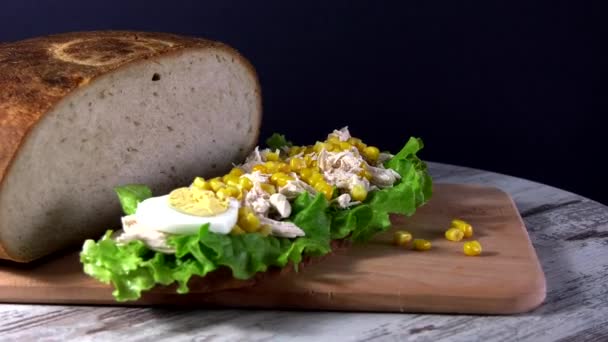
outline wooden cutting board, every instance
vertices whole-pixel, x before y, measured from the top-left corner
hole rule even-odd
[[[433,199],[412,217],[393,217],[394,226],[391,231],[379,235],[372,241],[363,245],[354,245],[296,273],[276,275],[265,278],[254,287],[204,294],[179,295],[162,290],[147,294],[141,302],[123,304],[114,302],[111,296],[111,288],[95,281],[82,273],[76,252],[54,257],[31,265],[0,264],[0,302],[125,305],[171,304],[204,307],[228,306],[232,307],[273,308],[354,311],[508,314],[528,311],[540,305],[545,297],[545,278],[523,222],[511,198],[499,189],[479,186],[448,184],[436,184]],[[451,242],[442,237],[452,218],[461,218],[471,223],[475,230],[475,237],[483,246],[483,255],[476,257],[464,256],[461,242]],[[392,235],[395,229],[404,229],[413,233],[415,237],[432,240],[433,247],[431,251],[419,252],[391,245]]]

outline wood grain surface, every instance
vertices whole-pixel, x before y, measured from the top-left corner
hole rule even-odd
[[[556,188],[509,176],[452,165],[429,163],[431,173],[437,182],[475,184],[495,186],[509,193],[514,200],[522,216],[546,277],[547,297],[541,306],[525,314],[505,316],[484,315],[355,313],[339,312],[174,308],[162,307],[138,307],[0,304],[0,336],[2,340],[89,341],[124,340],[135,341],[309,341],[313,340],[352,341],[575,341],[608,341],[608,289],[605,285],[608,266],[608,206]]]
[[[284,308],[362,311],[500,314],[517,313],[533,309],[541,303],[545,296],[545,279],[523,223],[514,204],[507,194],[497,188],[452,184],[443,184],[435,186],[433,198],[412,217],[394,216],[392,230],[378,236],[368,243],[355,245],[297,273],[266,277],[252,287],[201,294],[194,289],[189,295],[176,295],[174,288],[149,292],[138,304],[194,305],[198,307],[221,306],[263,308]],[[21,303],[118,304],[111,296],[111,290],[84,274],[76,252],[29,267],[0,267],[0,301]],[[461,218],[472,224],[475,230],[475,237],[485,248],[479,257],[467,257],[462,250],[463,242],[451,242],[443,237],[453,218]],[[392,245],[392,234],[399,229],[411,231],[415,238],[429,239],[434,244],[431,251],[422,252]]]

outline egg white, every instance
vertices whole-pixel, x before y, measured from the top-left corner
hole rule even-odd
[[[228,234],[236,224],[238,217],[239,201],[230,198],[227,210],[214,216],[204,217],[191,215],[180,212],[170,207],[168,199],[169,195],[162,196],[149,198],[139,203],[135,215],[140,224],[154,230],[171,234],[192,235],[197,234],[201,226],[208,223],[210,231],[219,234]]]

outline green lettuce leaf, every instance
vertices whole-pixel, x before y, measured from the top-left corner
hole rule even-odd
[[[280,149],[284,147],[290,147],[292,146],[292,142],[287,140],[285,136],[281,134],[275,133],[274,133],[266,140],[266,144],[269,148],[273,150]]]
[[[152,197],[152,192],[150,188],[144,185],[138,184],[131,184],[123,186],[117,187],[114,189],[118,197],[124,213],[128,215],[134,214],[139,203],[148,198]]]
[[[111,238],[113,231],[108,231],[99,241],[87,240],[80,254],[80,260],[84,267],[84,272],[102,282],[112,284],[114,288],[113,295],[117,301],[137,300],[142,292],[150,289],[157,285],[178,284],[178,293],[188,293],[188,280],[195,276],[202,277],[220,267],[228,267],[236,279],[249,279],[259,272],[265,272],[270,266],[284,267],[290,262],[296,266],[302,259],[303,255],[321,255],[330,252],[330,220],[326,212],[329,202],[321,195],[311,198],[306,192],[296,199],[300,205],[293,213],[293,222],[305,231],[306,236],[292,240],[254,233],[238,235],[224,235],[210,232],[207,225],[203,225],[199,231],[198,235],[170,237],[168,243],[177,251],[173,255],[150,251],[141,241],[133,241],[126,244],[118,244]]]
[[[357,242],[366,241],[377,233],[390,227],[390,214],[412,215],[418,207],[427,202],[432,194],[432,181],[427,171],[425,163],[416,156],[423,147],[422,140],[412,137],[399,153],[385,163],[385,167],[394,169],[402,178],[392,187],[371,192],[365,202],[344,210],[330,205],[323,195],[312,196],[307,193],[300,194],[292,204],[292,216],[288,219],[305,231],[305,236],[294,239],[280,238],[253,233],[238,235],[223,235],[210,232],[207,225],[202,226],[197,235],[169,237],[169,244],[176,250],[176,254],[167,254],[151,251],[139,240],[120,245],[111,239],[112,231],[108,231],[99,241],[87,240],[84,245],[80,257],[86,273],[102,282],[112,284],[114,288],[113,294],[117,301],[137,300],[146,291],[157,285],[178,284],[177,293],[188,293],[188,281],[194,276],[202,277],[221,267],[229,268],[236,279],[249,279],[259,272],[264,272],[270,267],[284,267],[290,263],[296,268],[305,256],[323,256],[331,251],[330,240],[349,238]],[[115,189],[125,214],[133,214],[141,201],[152,196],[150,189],[142,185],[128,185]],[[273,149],[291,145],[284,136],[275,134],[268,143]]]
[[[385,163],[385,167],[394,169],[402,178],[391,187],[371,192],[363,204],[370,207],[373,214],[371,220],[366,226],[362,226],[352,232],[352,238],[356,241],[367,241],[375,234],[390,227],[390,214],[400,214],[410,216],[415,212],[416,208],[427,202],[432,197],[432,180],[423,161],[417,157],[417,153],[424,147],[421,139],[411,137],[401,151]]]

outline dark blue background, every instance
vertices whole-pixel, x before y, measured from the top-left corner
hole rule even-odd
[[[521,2],[419,1],[158,1],[79,1],[5,0],[0,3],[0,42],[65,31],[103,29],[127,29],[171,32],[205,37],[226,42],[241,51],[257,68],[263,86],[264,108],[263,138],[275,131],[284,132],[296,142],[311,142],[337,126],[348,125],[354,133],[379,146],[395,150],[411,135],[422,136],[427,146],[422,156],[426,159],[487,169],[523,177],[571,190],[606,203],[603,160],[607,146],[599,116],[605,98],[592,83],[599,82],[596,23],[601,19],[599,9],[584,1]]]

